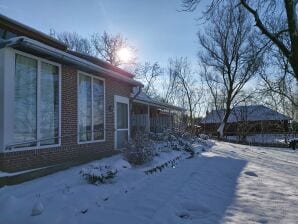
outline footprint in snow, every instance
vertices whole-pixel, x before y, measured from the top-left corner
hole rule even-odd
[[[206,216],[210,213],[210,210],[207,208],[199,204],[191,202],[186,202],[181,204],[182,209],[183,210],[176,213],[176,214],[179,218],[184,219],[190,220],[193,219],[197,219],[202,218]]]
[[[247,172],[243,173],[249,176],[258,177],[258,176],[255,172],[249,171],[245,171]]]

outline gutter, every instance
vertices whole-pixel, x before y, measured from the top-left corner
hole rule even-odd
[[[0,19],[3,20],[4,25],[6,23],[8,23],[10,27],[11,26],[15,28],[17,30],[19,30],[18,26],[20,28],[38,35],[45,39],[47,39],[56,44],[61,46],[61,48],[67,49],[67,46],[62,42],[49,35],[42,32],[36,29],[26,25],[13,19],[6,16],[2,14],[0,14]]]
[[[74,64],[94,71],[97,72],[103,73],[108,76],[117,79],[135,86],[143,86],[143,84],[137,81],[130,78],[126,77],[119,73],[104,68],[94,64],[84,59],[75,56],[60,50],[59,50],[37,41],[23,36],[12,38],[11,39],[4,41],[0,44],[0,48],[7,47],[11,47],[24,46],[37,51],[40,52],[47,54],[53,57],[58,58],[71,64]]]
[[[133,101],[139,103],[147,104],[157,107],[161,107],[165,109],[172,109],[178,111],[184,111],[185,113],[186,109],[184,108],[178,107],[173,105],[167,104],[160,102],[147,100],[139,99],[134,98]]]

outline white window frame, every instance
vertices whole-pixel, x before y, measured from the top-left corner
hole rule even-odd
[[[105,79],[101,77],[94,75],[78,70],[77,75],[77,144],[85,144],[92,143],[105,142],[106,140],[106,88]],[[79,80],[80,74],[83,75],[87,76],[91,78],[91,140],[89,141],[80,141],[79,122]],[[100,140],[94,140],[94,121],[93,114],[94,116],[93,107],[93,79],[95,79],[103,81],[104,95],[104,120],[104,138]]]
[[[114,130],[115,128],[114,135],[114,149],[117,150],[117,131],[128,131],[128,139],[130,139],[130,102],[128,97],[121,96],[117,95],[115,95],[114,98]],[[117,126],[117,103],[120,103],[127,104],[128,112],[128,128],[126,129],[118,129]]]
[[[4,149],[8,146],[12,145],[12,147],[8,150],[3,150],[5,152],[20,151],[49,148],[57,147],[61,146],[61,85],[61,64],[27,53],[14,49],[8,48],[6,54],[7,54],[9,63],[6,65],[10,68],[5,69],[6,73],[4,74],[6,81],[10,86],[4,86],[4,88],[10,89],[8,95],[9,96],[5,96],[4,101],[6,102],[8,109],[5,114],[5,127],[8,127],[8,134],[4,136],[5,142]],[[13,142],[14,120],[12,115],[7,115],[11,112],[14,113],[14,94],[15,94],[14,90],[15,76],[16,56],[17,54],[26,57],[37,60],[37,118],[36,116],[37,125],[36,146],[23,147],[13,148],[13,145],[17,144],[16,142]],[[41,138],[39,140],[40,134],[40,95],[41,91],[40,88],[41,66],[42,62],[58,67],[59,85],[59,109],[58,111],[59,115],[58,140],[58,144],[44,145],[40,145]],[[7,136],[10,135],[10,137]]]

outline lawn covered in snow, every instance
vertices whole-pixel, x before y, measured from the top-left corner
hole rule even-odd
[[[215,146],[191,158],[182,151],[161,152],[150,164],[132,168],[120,155],[92,163],[98,163],[116,168],[118,172],[116,177],[110,183],[95,185],[89,184],[78,174],[82,169],[88,167],[88,164],[80,166],[18,185],[0,188],[0,223],[33,223],[68,224],[85,223],[110,224],[127,223],[131,224],[162,223],[285,223],[297,223],[298,217],[298,153],[288,149],[280,149],[244,146],[235,144],[215,142]],[[181,158],[177,163],[158,172],[146,175],[145,171],[177,157]],[[31,216],[32,210],[37,201],[44,207],[41,215]]]

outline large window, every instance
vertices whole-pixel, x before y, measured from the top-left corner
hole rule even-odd
[[[13,130],[14,148],[22,147],[39,146],[59,144],[59,67],[42,61],[18,54],[16,54],[15,65],[14,96],[14,132]]]
[[[78,116],[79,142],[101,141],[104,140],[104,110],[105,106],[104,101],[104,81],[98,78],[81,73],[79,73],[78,90]]]

